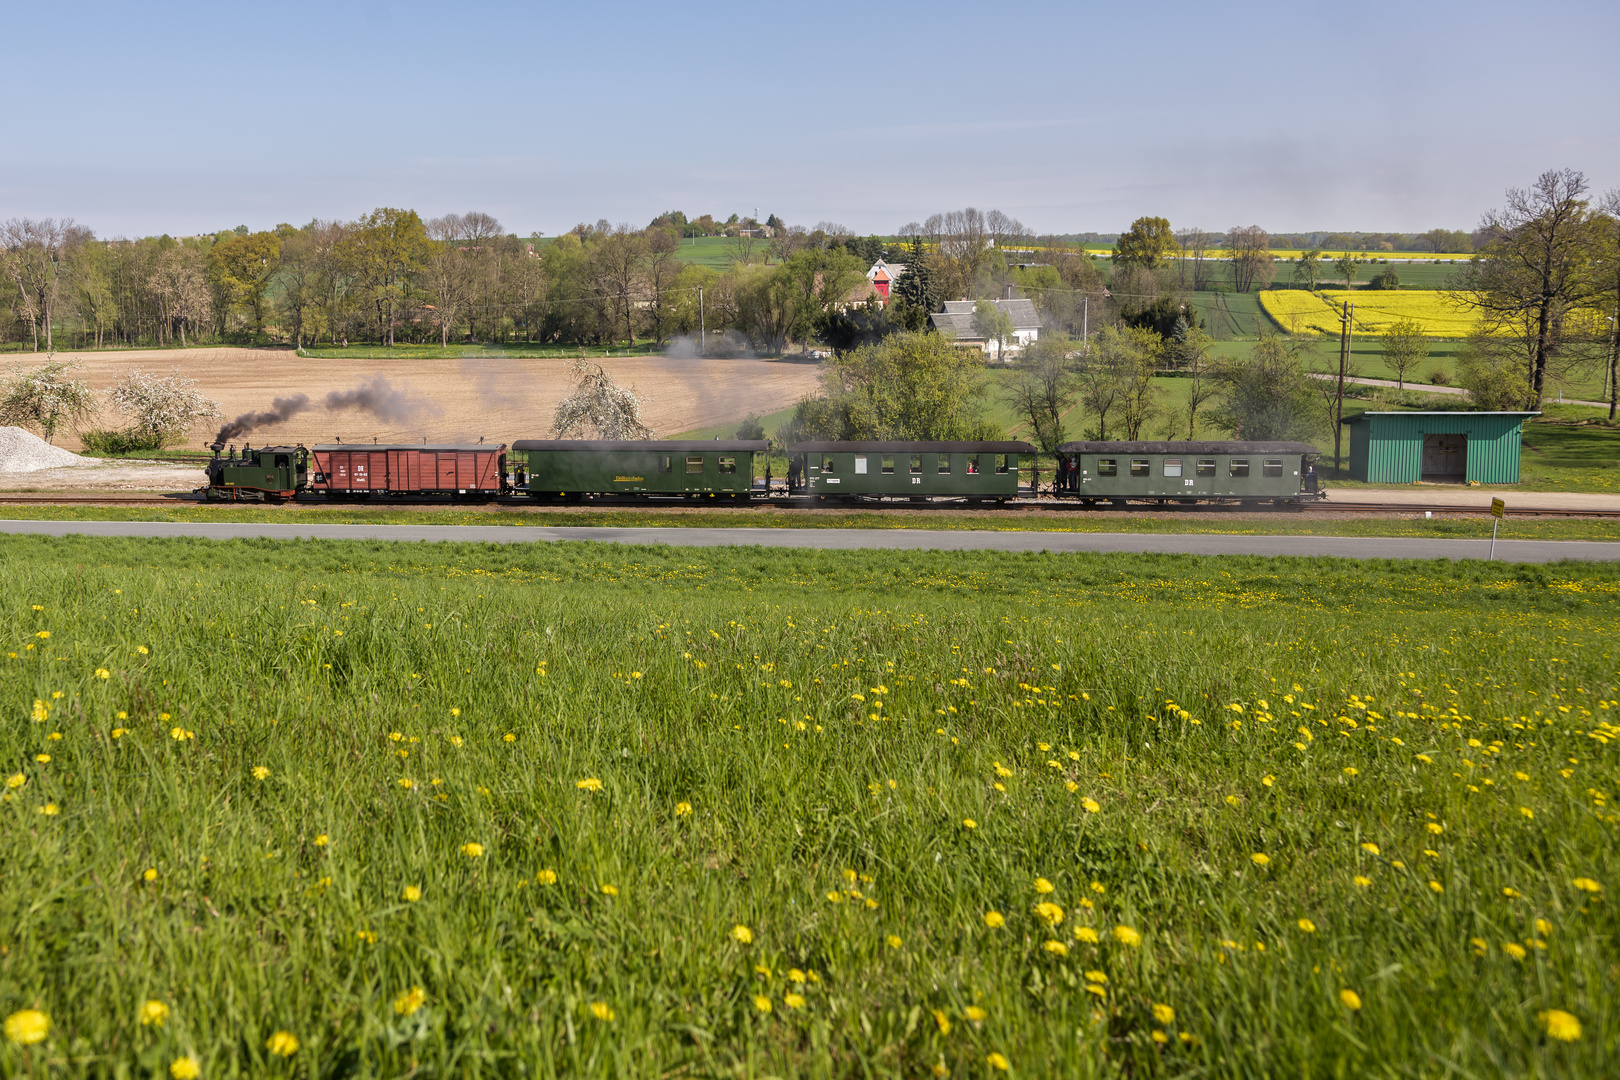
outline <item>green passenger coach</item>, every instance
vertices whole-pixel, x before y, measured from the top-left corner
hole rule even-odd
[[[1299,500],[1318,496],[1312,461],[1319,455],[1316,448],[1305,443],[1211,441],[1145,442],[1069,442],[1058,446],[1059,456],[1069,465],[1062,495],[1077,496],[1085,502],[1143,500],[1162,502]]]
[[[696,498],[748,499],[753,488],[755,456],[767,452],[766,441],[652,441],[516,440],[511,456],[516,466],[513,489],[536,499],[577,499],[587,495],[610,494]]]
[[[789,458],[803,465],[806,494],[823,497],[912,498],[951,498],[1007,500],[1018,496],[1020,470],[1024,457],[1036,453],[1034,445],[1022,441],[874,442],[803,442],[788,449]]]

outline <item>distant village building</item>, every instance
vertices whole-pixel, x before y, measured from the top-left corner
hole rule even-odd
[[[886,303],[889,298],[891,287],[906,270],[905,264],[890,264],[880,258],[866,273],[867,280],[871,282],[877,293]]]
[[[929,320],[934,329],[951,337],[958,346],[975,347],[987,354],[995,354],[998,346],[996,341],[988,338],[974,327],[974,312],[978,302],[970,300],[945,301],[943,312],[931,314]],[[1027,299],[999,299],[990,302],[1012,318],[1013,333],[1006,344],[1004,355],[1010,357],[1038,338],[1042,323],[1039,315],[1032,301]]]

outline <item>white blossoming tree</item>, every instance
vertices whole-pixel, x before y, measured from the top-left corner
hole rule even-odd
[[[553,426],[554,434],[561,439],[596,439],[614,441],[649,440],[656,433],[642,421],[641,401],[632,389],[618,386],[600,365],[583,360],[575,360],[570,369],[575,379],[574,391],[557,404]]]
[[[106,393],[111,404],[131,418],[132,423],[126,433],[132,442],[139,442],[145,449],[159,449],[183,441],[194,423],[216,421],[221,415],[219,405],[196,391],[197,380],[184,378],[177,367],[165,376],[133,367]]]

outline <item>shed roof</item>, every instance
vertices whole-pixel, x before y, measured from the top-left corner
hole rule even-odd
[[[769,448],[766,441],[725,440],[655,440],[633,441],[581,440],[517,440],[512,445],[512,449],[522,451],[587,451],[591,452],[614,451],[683,452],[703,450],[727,452],[764,452]]]
[[[945,453],[1034,453],[1037,449],[1030,443],[1019,441],[851,441],[847,442],[804,442],[788,448],[789,453],[859,452],[868,453],[903,453],[922,452]]]
[[[1189,441],[1153,441],[1119,442],[1075,441],[1061,444],[1057,450],[1062,453],[1175,454],[1315,454],[1320,452],[1313,445],[1295,442]]]
[[[1404,410],[1400,411],[1365,411],[1342,419],[1342,424],[1354,424],[1373,417],[1443,416],[1448,417],[1510,417],[1527,418],[1542,415],[1539,411],[1496,411],[1474,410]]]

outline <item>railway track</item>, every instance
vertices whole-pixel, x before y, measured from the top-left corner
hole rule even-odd
[[[1289,514],[1308,512],[1355,515],[1409,515],[1424,514],[1476,517],[1489,516],[1489,507],[1324,501],[1303,507],[1221,505],[1165,506],[1137,503],[1119,507],[1100,505],[1088,507],[1071,500],[1037,499],[972,508],[1010,513],[1031,509],[1081,513],[1092,515],[1159,513],[1211,515],[1248,513]],[[200,497],[189,493],[184,495],[96,495],[0,494],[0,506],[82,506],[162,508],[206,505]],[[950,504],[940,506],[912,504],[902,502],[846,505],[811,506],[782,499],[758,499],[749,505],[753,508],[787,509],[809,513],[846,511],[854,509],[904,510],[925,513],[937,510],[964,509]],[[554,509],[516,500],[493,500],[483,503],[329,503],[310,501],[303,505],[319,506],[416,508],[442,506],[448,508]],[[1507,518],[1620,518],[1620,509],[1519,508],[1507,510]],[[745,509],[731,504],[684,503],[652,504],[637,501],[595,500],[574,506],[578,508],[640,508]],[[245,503],[236,505],[257,506],[262,504]]]

